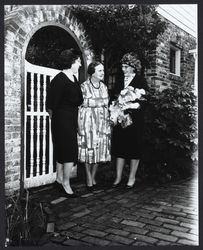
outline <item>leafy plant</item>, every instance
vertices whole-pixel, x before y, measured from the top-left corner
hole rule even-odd
[[[38,235],[37,237],[36,231],[38,231],[38,234],[43,231],[45,224],[45,217],[42,208],[42,204],[35,204],[29,200],[29,192],[27,189],[24,197],[19,194],[15,196],[7,197],[5,205],[6,217],[6,232],[5,247],[13,246],[36,245]]]
[[[145,168],[146,171],[149,171],[149,175],[153,173],[161,174],[166,176],[168,173],[168,179],[186,176],[191,172],[192,168],[195,164],[194,154],[197,149],[197,101],[192,89],[189,85],[181,85],[181,89],[179,85],[174,85],[160,92],[157,88],[151,88],[149,91],[149,101],[148,108],[146,112],[145,147],[144,160],[149,169]]]
[[[119,4],[121,5],[69,5],[65,8],[70,8],[72,13],[70,17],[74,16],[84,27],[90,40],[96,55],[100,59],[102,53],[104,55],[105,77],[107,79],[114,69],[119,68],[119,62],[124,53],[131,51],[137,53],[142,63],[142,72],[149,66],[152,61],[152,52],[156,47],[156,40],[157,36],[163,33],[166,27],[166,23],[162,21],[156,10],[156,5],[135,5],[126,5]],[[53,26],[43,27],[34,34],[29,43],[26,54],[26,60],[34,64],[55,68],[59,68],[57,60],[58,56],[62,50],[68,47],[74,47],[78,48],[73,38],[61,28]]]
[[[72,7],[72,12],[81,22],[84,26],[90,38],[96,53],[99,54],[104,53],[105,59],[107,62],[109,68],[114,68],[117,61],[119,61],[123,54],[130,51],[137,53],[142,62],[143,67],[149,66],[151,59],[151,52],[156,46],[156,40],[157,36],[163,33],[166,27],[166,23],[162,21],[156,11],[156,5],[135,5],[78,5]]]

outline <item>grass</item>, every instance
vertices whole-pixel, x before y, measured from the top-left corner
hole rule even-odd
[[[10,197],[6,197],[5,209],[6,217],[6,232],[5,247],[12,246],[36,245],[37,241],[40,236],[39,234],[45,229],[46,218],[43,211],[42,203],[37,204],[30,201],[29,195],[29,191],[26,189],[23,195],[19,194]]]

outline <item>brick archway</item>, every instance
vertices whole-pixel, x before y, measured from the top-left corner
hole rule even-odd
[[[69,7],[65,5],[39,5],[25,6],[21,5],[16,7],[12,12],[8,13],[5,17],[5,49],[4,53],[5,59],[5,80],[4,84],[5,106],[5,192],[9,194],[16,190],[20,190],[20,182],[22,171],[22,167],[24,159],[23,148],[23,121],[24,85],[24,62],[26,50],[29,42],[34,33],[39,29],[48,25],[53,25],[58,26],[66,30],[75,40],[82,52],[85,65],[85,68],[91,61],[93,56],[93,52],[87,35],[82,24],[78,22],[76,18],[72,15]]]

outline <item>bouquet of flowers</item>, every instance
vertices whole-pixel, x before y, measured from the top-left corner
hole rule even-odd
[[[132,124],[133,122],[129,114],[125,114],[125,112],[124,111],[128,109],[138,109],[140,108],[140,104],[135,100],[145,100],[145,98],[143,96],[146,94],[144,89],[133,88],[132,86],[129,86],[124,89],[121,92],[117,100],[112,102],[112,103],[109,108],[110,114],[110,120],[113,125],[116,125],[118,121],[118,123],[120,123],[123,128],[124,128]]]

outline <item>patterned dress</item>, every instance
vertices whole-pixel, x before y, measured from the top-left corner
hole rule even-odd
[[[109,120],[108,102],[109,100],[107,88],[104,83],[100,82],[100,88],[95,88],[89,80],[88,80],[81,84],[81,88],[83,95],[84,101],[82,105],[80,106],[78,116],[78,123],[79,133],[78,137],[79,155],[79,161],[91,164],[101,162],[106,162],[111,160],[110,151],[110,140],[111,130]]]

